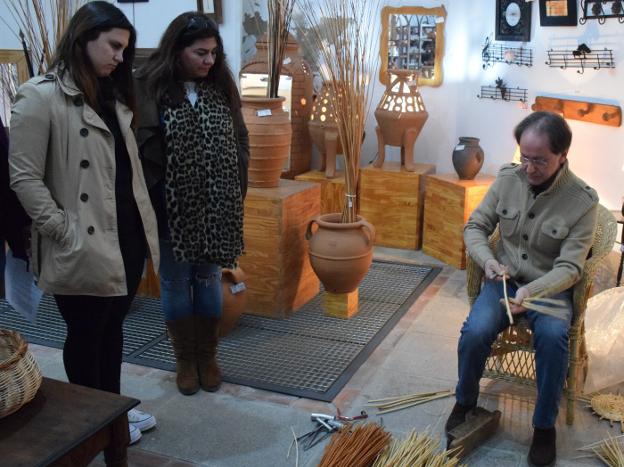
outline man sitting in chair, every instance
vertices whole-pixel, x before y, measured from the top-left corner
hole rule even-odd
[[[572,136],[569,126],[561,116],[548,112],[534,112],[516,126],[514,134],[521,151],[521,164],[510,164],[502,167],[495,181],[481,203],[471,216],[464,229],[464,239],[469,255],[484,269],[485,283],[462,327],[458,348],[458,382],[456,390],[456,403],[446,424],[446,433],[465,421],[466,414],[477,405],[479,385],[491,347],[498,334],[510,325],[504,303],[503,280],[505,275],[511,312],[515,315],[525,313],[533,336],[536,366],[537,399],[533,419],[534,432],[528,458],[530,464],[540,466],[551,465],[556,457],[556,437],[555,424],[568,366],[568,334],[572,313],[572,287],[580,279],[583,267],[592,243],[596,219],[598,200],[597,193],[569,170],[566,158]],[[523,299],[549,297],[563,301],[567,307],[566,320],[523,308]],[[495,253],[488,247],[488,238],[499,225],[500,239]]]

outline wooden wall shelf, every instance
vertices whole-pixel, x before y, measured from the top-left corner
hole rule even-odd
[[[595,103],[584,101],[537,96],[534,103],[531,108],[535,111],[549,111],[562,114],[564,118],[584,121],[604,125],[617,127],[621,126],[622,115],[621,112],[621,107],[613,105]]]

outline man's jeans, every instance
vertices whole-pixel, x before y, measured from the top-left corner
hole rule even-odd
[[[207,317],[220,317],[222,307],[221,267],[213,263],[194,264],[175,261],[171,243],[161,239],[160,244],[160,251],[161,257],[159,275],[160,273],[161,299],[165,320],[177,320],[194,313],[202,314]]]
[[[565,300],[570,310],[568,319],[564,320],[533,311],[525,312],[532,332],[535,351],[537,389],[538,393],[533,420],[533,427],[544,429],[554,427],[568,367],[568,334],[572,312],[572,291],[567,290],[550,298]],[[458,403],[464,406],[473,406],[477,403],[479,392],[479,382],[484,370],[486,360],[490,353],[492,344],[499,333],[509,325],[504,305],[498,301],[504,297],[503,283],[487,280],[475,302],[462,328],[458,349],[458,371],[459,379],[456,389],[456,398]],[[513,298],[518,287],[508,281],[508,297]]]

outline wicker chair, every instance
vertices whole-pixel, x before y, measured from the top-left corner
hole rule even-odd
[[[573,297],[573,314],[569,336],[569,344],[570,348],[568,373],[566,381],[566,390],[567,402],[566,421],[570,426],[574,421],[574,403],[584,384],[587,367],[587,354],[585,344],[584,318],[587,301],[590,295],[596,269],[605,256],[611,251],[617,234],[617,224],[615,218],[604,206],[598,205],[597,225],[590,256],[585,263],[581,280],[574,286]],[[535,385],[535,365],[531,334],[526,319],[521,319],[500,334],[492,346],[492,351],[487,361],[484,376],[489,378],[505,380],[521,384]],[[467,256],[467,292],[471,307],[480,292],[484,272],[477,263]],[[498,228],[490,238],[490,247],[494,250],[500,238]]]

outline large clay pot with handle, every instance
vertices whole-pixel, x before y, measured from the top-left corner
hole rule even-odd
[[[309,254],[312,268],[324,286],[326,291],[334,293],[347,293],[355,291],[368,271],[372,261],[372,250],[375,232],[374,227],[360,216],[357,217],[357,221],[352,223],[341,223],[342,213],[332,213],[318,216],[310,221],[307,227],[306,238],[309,242]],[[317,230],[312,229],[316,224]]]
[[[290,150],[292,130],[288,112],[283,110],[284,97],[272,98],[248,96],[242,96],[242,114],[249,133],[250,159],[249,158],[248,178],[249,186],[263,188],[277,187],[283,170],[290,154]]]
[[[246,276],[241,267],[233,269],[223,269],[221,283],[223,296],[222,313],[219,328],[219,332],[220,338],[228,335],[233,329],[246,308],[247,290],[245,282]]]

